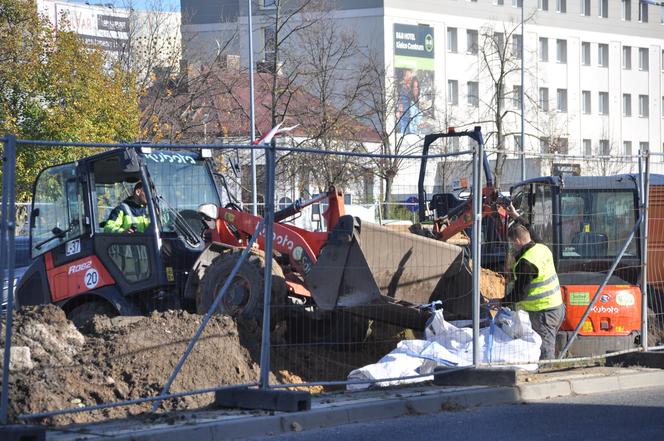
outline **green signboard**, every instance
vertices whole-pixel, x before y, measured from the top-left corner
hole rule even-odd
[[[398,86],[398,102],[396,112],[399,133],[406,134],[424,135],[430,132],[433,125],[434,103],[434,72],[435,68],[434,33],[433,27],[426,25],[412,25],[394,23],[394,58],[395,76]]]

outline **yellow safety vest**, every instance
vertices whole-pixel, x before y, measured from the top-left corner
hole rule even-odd
[[[553,260],[553,256],[548,247],[542,244],[535,244],[522,255],[513,266],[513,272],[515,280],[517,279],[516,268],[520,260],[524,259],[533,264],[538,269],[538,274],[530,283],[526,288],[527,295],[525,300],[518,302],[517,306],[521,309],[528,311],[540,311],[550,309],[560,305],[563,303],[560,287]]]

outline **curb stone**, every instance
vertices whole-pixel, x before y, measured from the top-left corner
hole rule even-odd
[[[545,400],[550,398],[581,394],[590,394],[648,387],[664,384],[664,371],[656,370],[644,372],[631,370],[627,373],[620,373],[609,376],[578,377],[506,386],[476,386],[457,388],[435,388],[417,391],[400,390],[396,393],[357,400],[348,399],[326,403],[326,399],[313,406],[311,410],[297,413],[278,413],[267,416],[243,415],[235,417],[214,418],[203,420],[191,420],[174,424],[160,424],[142,427],[107,427],[91,425],[75,428],[70,431],[48,431],[47,441],[100,440],[127,441],[188,441],[200,439],[226,440],[275,435],[378,420],[409,415],[423,415],[478,406],[505,404]]]

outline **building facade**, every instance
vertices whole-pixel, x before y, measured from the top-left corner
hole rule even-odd
[[[113,3],[86,4],[54,0],[37,0],[38,11],[50,21],[56,29],[68,29],[79,35],[87,44],[97,46],[109,54],[111,59],[121,59],[132,66],[139,75],[139,79],[149,78],[151,74],[167,71],[171,75],[179,69],[181,49],[180,12],[158,11],[146,11],[114,6]]]
[[[439,124],[423,124],[418,139],[428,129],[479,122],[488,133],[493,130],[490,116],[495,106],[495,87],[484,59],[483,42],[487,38],[505,37],[505,57],[513,56],[512,65],[519,65],[523,48],[524,135],[528,177],[569,170],[586,174],[606,174],[636,171],[635,155],[644,148],[658,154],[664,153],[664,28],[662,8],[635,0],[395,0],[341,0],[334,3],[331,15],[339,27],[354,33],[361,47],[379,55],[387,73],[399,81],[417,75],[423,89],[435,90],[435,104],[432,113],[425,115]],[[247,64],[247,2],[235,0],[182,0],[184,59],[201,60],[218,50],[221,41],[230,41],[226,49]],[[504,178],[505,185],[520,180],[517,152],[521,150],[521,75],[519,67],[506,76],[502,98],[505,112],[504,149],[510,153],[506,169],[517,175]],[[262,18],[274,13],[274,0],[260,0],[253,3],[255,61],[269,59],[271,55],[265,47],[273,31]],[[447,188],[460,178],[453,173],[445,177],[428,178],[430,186]],[[596,164],[598,157],[611,158],[625,166],[603,167]],[[562,159],[540,160],[550,154],[571,156]],[[653,170],[660,171],[661,157],[653,159]],[[487,149],[495,149],[496,138],[488,138]],[[463,141],[451,149],[464,149]]]

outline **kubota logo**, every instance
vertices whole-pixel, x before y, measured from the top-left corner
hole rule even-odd
[[[92,260],[88,261],[83,263],[70,266],[68,270],[68,274],[71,274],[86,270],[92,267]]]
[[[293,249],[295,246],[294,242],[288,237],[288,234],[282,235],[275,232],[273,232],[273,243],[280,246],[287,248],[289,251],[293,251]],[[261,232],[261,236],[265,237],[264,236],[265,232]]]

